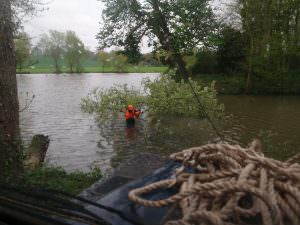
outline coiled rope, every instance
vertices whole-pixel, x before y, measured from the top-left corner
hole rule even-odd
[[[280,225],[289,224],[300,225],[300,164],[296,163],[300,160],[300,154],[297,155],[284,162],[265,157],[261,150],[261,145],[259,141],[255,139],[252,143],[249,148],[243,148],[239,145],[217,144],[210,144],[199,147],[190,148],[171,155],[171,159],[182,162],[182,167],[176,171],[175,178],[161,181],[130,191],[129,195],[129,199],[134,202],[141,205],[150,207],[179,206],[181,213],[181,219],[172,221],[166,222],[167,225],[190,225],[195,224],[206,225],[210,224],[215,225],[251,224]],[[166,199],[151,201],[143,198],[142,195],[161,188],[179,187],[179,193]]]

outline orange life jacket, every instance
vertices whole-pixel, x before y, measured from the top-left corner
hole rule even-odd
[[[135,111],[133,109],[131,112],[128,110],[126,110],[125,114],[125,118],[126,120],[130,119],[134,119],[135,115]]]
[[[126,120],[130,119],[139,118],[139,117],[141,113],[139,110],[134,109],[130,111],[128,110],[126,110],[125,114],[125,118]]]

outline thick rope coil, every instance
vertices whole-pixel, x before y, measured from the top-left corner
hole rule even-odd
[[[161,181],[130,191],[129,195],[129,199],[135,203],[150,207],[178,206],[181,210],[182,215],[181,219],[173,221],[171,217],[169,221],[165,223],[168,225],[186,225],[199,224],[203,225],[244,224],[280,225],[291,224],[299,224],[300,220],[300,165],[296,162],[300,162],[300,154],[297,155],[284,162],[279,161],[265,157],[262,152],[260,142],[256,140],[247,148],[243,148],[238,145],[218,144],[210,144],[199,147],[190,148],[171,155],[171,159],[181,161],[183,166],[175,172],[175,179],[170,179]],[[169,198],[154,201],[143,199],[142,195],[161,189],[171,188],[169,187],[179,187],[179,192]],[[192,173],[185,172],[190,170],[193,169]]]

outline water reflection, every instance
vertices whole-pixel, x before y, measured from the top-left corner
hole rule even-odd
[[[112,167],[114,167],[134,154],[143,152],[167,155],[175,151],[190,147],[207,143],[209,141],[217,140],[217,137],[206,120],[201,120],[190,118],[164,117],[155,118],[151,117],[147,117],[142,120],[137,120],[135,128],[126,128],[124,119],[117,118],[106,123],[100,123],[99,126],[101,130],[101,136],[106,138],[106,143],[110,143],[115,153],[112,159]]]

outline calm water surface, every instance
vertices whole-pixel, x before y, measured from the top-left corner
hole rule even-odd
[[[115,84],[127,84],[139,89],[141,80],[146,77],[156,78],[159,74],[65,74],[59,75],[35,74],[33,75],[18,75],[18,83],[20,103],[21,107],[26,104],[27,95],[35,94],[35,99],[29,109],[21,113],[20,117],[22,137],[27,144],[34,134],[48,134],[51,140],[46,159],[49,164],[64,167],[67,171],[77,170],[87,170],[91,167],[97,166],[104,170],[114,167],[132,155],[141,152],[149,152],[167,154],[189,147],[218,140],[207,121],[188,118],[165,117],[161,118],[148,118],[144,116],[137,124],[136,129],[125,129],[122,115],[116,121],[112,122],[99,123],[94,120],[94,116],[80,111],[80,100],[96,87],[109,87]],[[220,101],[225,104],[227,113],[233,115],[231,122],[220,128],[229,142],[246,144],[254,138],[264,139],[269,148],[272,141],[272,154],[276,155],[289,154],[298,151],[300,128],[300,96],[220,96]]]

